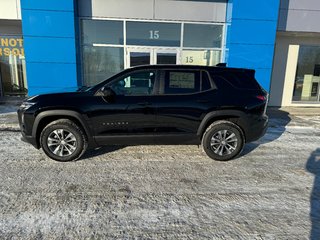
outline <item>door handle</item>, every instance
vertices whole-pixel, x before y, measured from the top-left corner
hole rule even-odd
[[[148,102],[139,102],[141,103],[137,103],[137,105],[144,106],[148,106],[152,104]]]

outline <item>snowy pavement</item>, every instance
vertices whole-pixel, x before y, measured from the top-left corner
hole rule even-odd
[[[107,147],[87,153],[84,158],[76,162],[61,163],[48,159],[44,153],[21,141],[14,113],[0,113],[0,239],[7,239],[142,239],[309,239],[312,232],[312,239],[320,239],[320,116],[287,116],[282,118],[272,117],[267,134],[261,140],[247,145],[241,157],[230,162],[217,162],[208,158],[203,151],[196,146],[159,146]]]

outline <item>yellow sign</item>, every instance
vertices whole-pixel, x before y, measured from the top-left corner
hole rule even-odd
[[[23,39],[18,37],[1,37],[0,35],[0,57],[3,56],[8,56],[12,55],[17,56],[21,55],[24,56]]]

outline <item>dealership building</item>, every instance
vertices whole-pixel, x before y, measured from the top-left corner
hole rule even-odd
[[[256,78],[270,94],[270,106],[303,106],[320,107],[320,0],[198,0],[31,0],[0,0],[0,96],[19,96],[64,91],[73,91],[82,86],[91,86],[126,68],[147,64],[174,64],[214,66],[219,63],[226,63],[230,67],[251,68],[256,70]]]

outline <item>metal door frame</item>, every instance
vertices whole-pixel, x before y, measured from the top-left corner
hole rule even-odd
[[[129,46],[131,47],[126,47],[125,53],[126,52],[125,64],[125,69],[130,68],[130,57],[132,52],[145,53],[150,53],[150,65],[156,65],[157,63],[157,54],[160,53],[169,53],[176,54],[176,64],[178,64],[180,63],[180,59],[181,53],[180,49],[176,47],[176,48],[159,47],[147,46]]]

